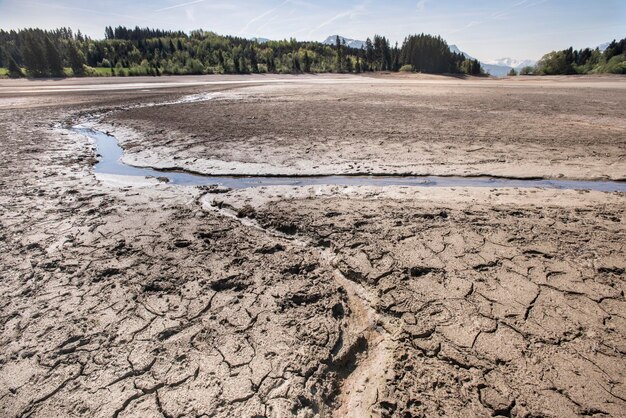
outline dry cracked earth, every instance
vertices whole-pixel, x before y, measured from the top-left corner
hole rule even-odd
[[[165,90],[0,96],[0,404],[0,416],[197,417],[318,417],[508,416],[521,417],[626,416],[626,197],[619,193],[506,189],[413,189],[409,188],[283,187],[228,191],[211,187],[176,187],[152,179],[136,182],[92,173],[96,155],[88,139],[61,129],[86,114],[151,101],[165,101],[207,88]]]

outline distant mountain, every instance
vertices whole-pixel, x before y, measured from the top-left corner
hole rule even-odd
[[[536,65],[536,61],[527,59],[528,60],[519,60],[512,58],[505,57],[507,58],[502,58],[486,62],[488,64],[513,68],[517,70],[528,66],[532,66]]]
[[[600,44],[597,48],[601,51],[599,52],[603,52],[607,49],[611,42],[606,42],[602,44]]]
[[[343,37],[339,35],[332,35],[328,37],[323,41],[323,44],[330,45],[335,45],[337,36],[339,36],[340,40],[343,44],[345,40],[346,47],[347,46],[351,48],[361,49],[359,48],[365,47],[365,41],[351,39]]]
[[[259,37],[254,37],[249,39],[252,41],[254,41],[261,44],[264,43],[269,42],[270,40],[270,39]]]
[[[467,59],[473,60],[474,58],[465,52],[460,50],[456,45],[449,45],[449,47],[450,51],[454,53],[461,54]]]
[[[481,66],[486,72],[495,77],[503,77],[507,75],[512,68],[519,70],[526,66],[534,66],[537,62],[530,60],[517,60],[510,58],[501,58],[503,59],[485,62],[481,62]],[[449,48],[451,52],[464,55],[468,59],[476,59],[465,52],[460,50],[457,45],[450,45]]]
[[[511,68],[509,67],[490,64],[481,63],[482,68],[486,71],[485,72],[495,77],[504,77],[510,72]]]

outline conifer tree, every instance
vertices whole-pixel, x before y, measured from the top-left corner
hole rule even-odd
[[[47,71],[47,65],[45,59],[44,51],[38,39],[36,39],[31,33],[27,33],[24,41],[24,45],[22,54],[24,59],[24,64],[30,76],[35,77],[42,77],[46,75]]]
[[[367,66],[370,72],[373,67],[374,54],[374,50],[372,42],[370,38],[368,37],[366,41],[366,45],[365,52],[366,62]]]
[[[270,72],[276,72],[276,65],[274,56],[272,55],[269,60],[268,63],[268,68]]]
[[[235,73],[239,73],[241,72],[240,69],[239,57],[238,56],[234,56],[233,59],[233,65]]]
[[[17,78],[25,76],[24,75],[21,68],[19,66],[13,57],[10,53],[6,53],[6,61],[8,62],[7,67],[8,67],[9,77],[13,78]]]
[[[292,56],[292,72],[296,73],[300,73],[301,71],[299,60],[297,56],[298,55],[294,53]]]
[[[49,37],[46,37],[44,42],[45,44],[45,56],[47,63],[48,73],[54,77],[60,77],[64,76],[64,74],[61,56]]]
[[[311,62],[307,50],[305,50],[304,53],[303,61],[304,69],[303,69],[305,73],[310,73],[311,71]]]
[[[471,74],[476,75],[480,75],[481,73],[481,69],[480,62],[476,59],[475,58],[472,62],[472,67]]]
[[[336,39],[336,61],[335,68],[336,72],[343,72],[343,65],[342,67],[343,62],[342,45],[339,36],[337,36]]]
[[[68,46],[68,60],[71,67],[74,75],[84,75],[84,62],[85,64],[84,56],[81,51],[80,52],[74,42],[70,42]]]
[[[108,26],[105,29],[105,39],[114,39],[114,33],[112,27]]]
[[[258,73],[259,71],[257,54],[254,46],[251,46],[250,49],[249,53],[250,57],[251,69],[253,73]]]
[[[225,61],[223,53],[221,49],[218,52],[218,62],[224,71],[226,71]]]

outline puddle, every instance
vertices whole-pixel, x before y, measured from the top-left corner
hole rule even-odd
[[[103,132],[76,125],[72,130],[88,137],[95,143],[97,154],[101,157],[95,167],[95,173],[131,176],[168,178],[170,184],[187,186],[208,185],[216,184],[235,189],[265,186],[299,186],[322,185],[359,186],[407,186],[430,187],[474,187],[568,189],[626,193],[626,182],[565,180],[527,180],[481,177],[415,176],[351,176],[347,175],[291,177],[279,176],[274,177],[268,176],[206,176],[174,171],[164,171],[130,166],[121,161],[124,151],[119,145],[116,138]]]

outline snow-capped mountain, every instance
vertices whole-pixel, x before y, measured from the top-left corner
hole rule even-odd
[[[264,43],[269,42],[270,40],[270,39],[259,37],[254,37],[249,39],[252,41],[254,41],[261,44]]]
[[[481,65],[484,71],[495,77],[503,77],[507,75],[512,68],[519,70],[526,66],[534,66],[537,62],[530,60],[517,60],[509,58],[503,58],[499,60],[481,62]],[[450,45],[449,47],[450,51],[459,54],[463,54],[468,59],[473,59],[475,58],[461,50],[455,45]]]
[[[527,59],[528,60],[520,60],[512,58],[506,57],[507,58],[502,58],[495,60],[487,61],[486,64],[509,67],[509,68],[520,69],[524,67],[536,65],[536,61]]]
[[[473,60],[474,58],[465,52],[460,50],[456,45],[449,45],[449,47],[450,51],[454,53],[461,54],[467,59]]]
[[[611,42],[607,42],[600,44],[597,48],[601,51],[599,52],[603,52],[607,49]]]
[[[337,36],[338,36],[341,42],[344,43],[345,41],[345,45],[351,48],[354,48],[359,49],[365,46],[365,41],[351,39],[343,37],[339,35],[332,35],[328,37],[323,41],[323,44],[330,45],[335,45]]]
[[[495,77],[503,77],[507,75],[510,71],[512,67],[483,63],[481,61],[481,65],[485,72]]]

